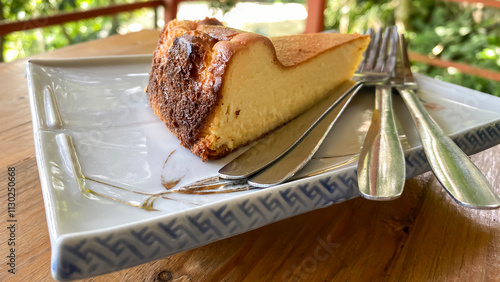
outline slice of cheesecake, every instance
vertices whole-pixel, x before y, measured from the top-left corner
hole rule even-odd
[[[153,60],[147,91],[150,103],[156,114],[180,140],[182,144],[203,160],[220,158],[239,147],[259,138],[294,118],[328,95],[329,91],[351,78],[369,42],[369,36],[354,34],[335,34],[329,33],[296,35],[270,38],[225,27],[218,20],[208,18],[202,21],[171,21],[163,29]]]

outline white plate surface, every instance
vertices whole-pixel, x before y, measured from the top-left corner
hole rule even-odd
[[[252,189],[244,184],[224,183],[215,178],[219,168],[242,152],[244,148],[219,161],[202,162],[182,146],[153,113],[143,89],[147,85],[151,59],[150,55],[60,60],[33,60],[28,63],[27,71],[37,157],[52,246],[52,273],[57,280],[73,280],[101,274],[140,264],[228,237],[292,216],[357,197],[356,159],[371,119],[373,104],[373,93],[367,90],[357,95],[314,158],[292,181],[266,189]],[[421,89],[419,95],[433,117],[467,154],[471,154],[500,143],[500,98],[421,76],[417,76]],[[408,178],[427,171],[429,167],[410,117],[399,97],[395,96],[395,105],[400,137],[405,149]]]

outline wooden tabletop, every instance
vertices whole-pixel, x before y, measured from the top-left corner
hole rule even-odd
[[[425,280],[500,281],[500,210],[482,211],[463,208],[452,201],[430,172],[406,181],[404,194],[398,201],[376,202],[359,198],[284,220],[249,232],[159,260],[84,281],[268,281],[272,280],[347,281],[387,280],[392,281]],[[0,193],[2,221],[0,244],[1,266],[0,281],[52,281],[50,270],[51,249],[36,160],[25,70],[26,59],[0,65],[0,104],[2,109],[0,119],[0,180],[2,189]],[[158,31],[142,31],[71,46],[36,56],[38,58],[59,58],[152,53],[158,38]],[[15,167],[16,179],[15,211],[16,275],[8,272],[10,229],[8,219],[8,167]],[[500,145],[473,156],[471,158],[500,192]]]

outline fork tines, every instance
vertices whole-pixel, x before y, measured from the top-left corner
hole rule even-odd
[[[391,26],[382,30],[381,28],[377,33],[370,27],[364,34],[370,35],[370,42],[368,47],[364,54],[364,58],[358,67],[356,72],[360,73],[365,72],[368,70],[372,70],[371,72],[391,74],[394,71],[396,63],[396,53],[398,46],[398,31],[396,26]]]

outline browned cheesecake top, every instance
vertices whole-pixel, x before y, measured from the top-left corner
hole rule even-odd
[[[360,37],[364,37],[367,35],[351,34],[319,33],[313,33],[309,34],[302,34],[286,36],[273,37],[269,38],[275,48],[278,61],[284,66],[289,67],[297,65],[319,55],[321,53],[330,50],[350,41],[354,40]]]

